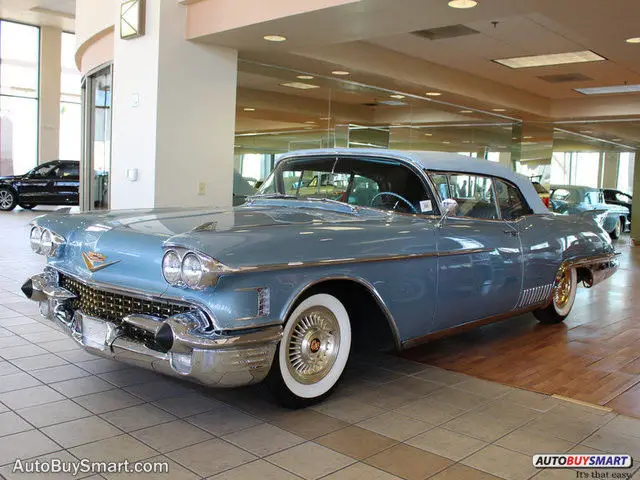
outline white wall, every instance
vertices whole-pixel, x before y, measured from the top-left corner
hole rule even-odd
[[[79,46],[98,33],[114,25],[119,17],[119,0],[76,0],[76,16],[75,29],[77,45]],[[118,13],[116,14],[114,8],[118,6]]]

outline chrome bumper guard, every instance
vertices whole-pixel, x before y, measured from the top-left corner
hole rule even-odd
[[[620,254],[618,252],[613,254],[601,255],[564,262],[564,267],[574,267],[584,269],[586,276],[584,279],[585,286],[589,288],[598,284],[612,276],[619,269],[619,261],[616,257]]]
[[[203,333],[194,331],[202,324],[203,314],[196,310],[164,319],[148,315],[128,315],[122,319],[122,324],[143,331],[154,337],[153,345],[126,336],[123,327],[72,309],[71,305],[76,296],[71,292],[59,286],[57,272],[47,269],[43,274],[33,276],[23,284],[22,291],[27,297],[40,303],[40,313],[90,353],[154,371],[199,382],[205,385],[219,387],[233,387],[257,383],[264,379],[271,368],[277,344],[282,336],[282,326],[272,326],[244,333],[236,332],[232,335],[210,332]]]

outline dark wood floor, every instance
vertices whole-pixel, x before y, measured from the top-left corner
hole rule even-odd
[[[630,238],[626,235],[616,242],[616,249],[621,252],[621,267],[614,277],[591,289],[580,288],[571,314],[564,324],[551,326],[540,325],[531,314],[467,331],[455,336],[435,341],[407,351],[403,355],[414,360],[514,386],[548,394],[556,394],[609,407],[620,413],[640,417],[640,247],[630,247]]]

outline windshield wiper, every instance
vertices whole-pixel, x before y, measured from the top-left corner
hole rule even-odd
[[[248,198],[253,199],[296,199],[298,198],[294,195],[285,194],[279,193],[269,193],[265,194],[257,194],[249,196]]]
[[[356,212],[359,210],[358,206],[349,204],[341,201],[328,198],[308,197],[304,200],[316,201],[327,202],[329,203],[347,207],[351,209],[351,211]]]

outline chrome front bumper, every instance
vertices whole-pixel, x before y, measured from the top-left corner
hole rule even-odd
[[[23,284],[22,290],[27,297],[40,303],[40,313],[90,353],[154,371],[216,387],[234,387],[256,383],[264,379],[271,368],[277,344],[282,336],[282,326],[273,326],[245,333],[234,332],[233,336],[214,332],[197,332],[197,327],[201,322],[202,314],[196,310],[164,319],[148,315],[128,315],[122,319],[122,324],[146,333],[154,338],[152,342],[144,342],[127,336],[122,325],[84,314],[81,310],[74,310],[72,306],[75,294],[59,286],[57,272],[47,269],[43,274],[33,276]]]

